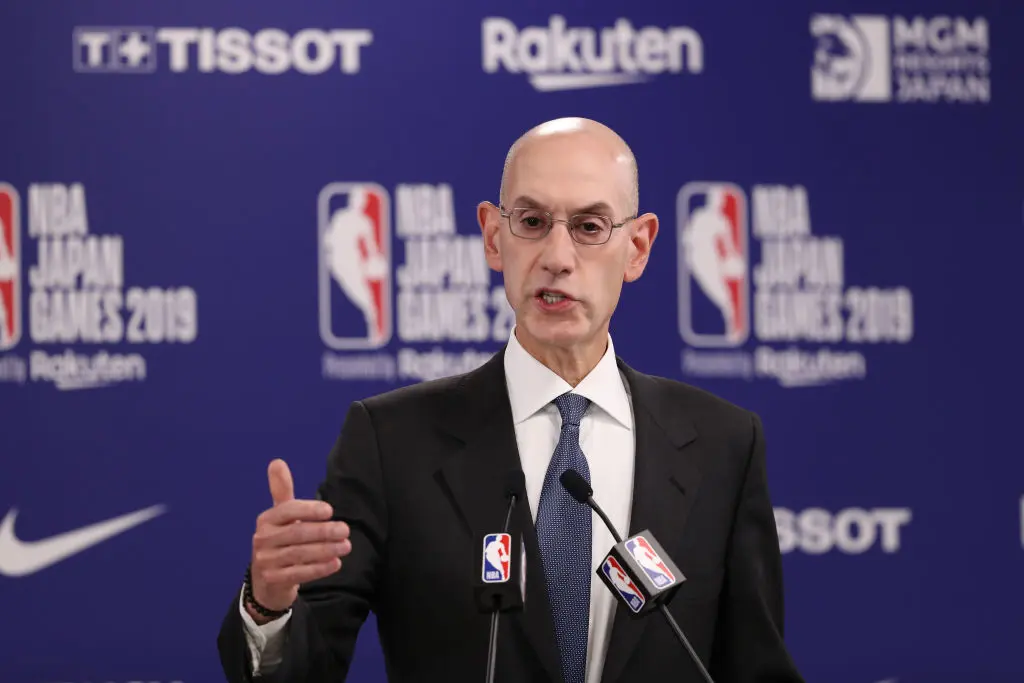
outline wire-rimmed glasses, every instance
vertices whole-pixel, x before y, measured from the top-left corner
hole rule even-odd
[[[614,229],[621,227],[637,216],[631,216],[618,223],[613,223],[609,217],[600,214],[588,213],[576,214],[567,219],[557,219],[549,212],[537,208],[517,207],[508,210],[499,206],[500,214],[508,220],[512,234],[523,239],[536,240],[544,238],[557,222],[567,223],[571,238],[578,243],[589,246],[597,246],[608,242]]]

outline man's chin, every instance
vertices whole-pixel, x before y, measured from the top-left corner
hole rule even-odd
[[[535,318],[520,324],[529,337],[537,343],[544,346],[558,348],[573,348],[587,341],[594,334],[585,321],[577,319],[566,319],[562,320],[544,319],[539,320]]]

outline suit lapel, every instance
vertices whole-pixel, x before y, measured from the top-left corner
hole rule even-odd
[[[620,359],[618,363],[630,386],[636,440],[633,497],[629,528],[631,536],[647,528],[670,554],[682,532],[690,507],[700,482],[701,474],[692,458],[686,456],[685,447],[697,438],[696,429],[686,416],[673,413],[674,404],[663,395],[658,380],[634,371]],[[602,678],[603,683],[614,683],[619,678],[650,620],[658,617],[652,615],[639,619],[631,618],[621,606],[616,611]]]
[[[443,430],[463,443],[439,468],[439,482],[446,490],[472,538],[483,530],[480,525],[487,522],[497,525],[503,520],[507,504],[503,490],[505,472],[522,469],[506,385],[503,362],[504,348],[480,368],[465,376],[442,415],[441,424]],[[552,681],[561,681],[561,674],[554,629],[536,532],[528,501],[525,497],[516,506],[514,526],[522,533],[527,558],[526,575],[526,604],[523,612],[511,614],[508,620],[531,645]]]

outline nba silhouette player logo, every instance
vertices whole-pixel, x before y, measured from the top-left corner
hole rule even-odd
[[[17,344],[21,336],[20,248],[20,234],[19,197],[15,189],[8,184],[0,183],[0,351],[11,349]]]
[[[507,533],[486,534],[483,544],[482,580],[486,583],[503,583],[508,581],[510,577],[510,564],[511,536]]]
[[[674,575],[647,540],[641,535],[627,541],[625,545],[627,549],[657,587],[663,589],[673,584],[676,580]]]
[[[610,581],[624,601],[634,613],[639,613],[645,604],[645,600],[642,593],[628,575],[614,556],[608,556],[600,567],[601,571]]]
[[[735,347],[743,344],[750,335],[749,292],[749,256],[746,197],[741,189],[732,184],[699,182],[685,185],[680,191],[677,200],[678,221],[680,333],[684,341],[693,346],[716,347]]]
[[[323,342],[332,349],[372,349],[386,346],[392,335],[390,228],[390,210],[388,194],[380,186],[368,183],[333,183],[322,189],[319,198],[319,253],[320,331]]]

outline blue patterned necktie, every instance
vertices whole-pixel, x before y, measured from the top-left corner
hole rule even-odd
[[[567,469],[576,469],[589,483],[590,477],[589,466],[579,444],[580,421],[591,401],[580,395],[565,393],[554,400],[562,417],[561,433],[545,477],[538,507],[537,530],[565,683],[584,683],[588,641],[591,576],[592,520],[590,508],[572,498],[558,479]]]

